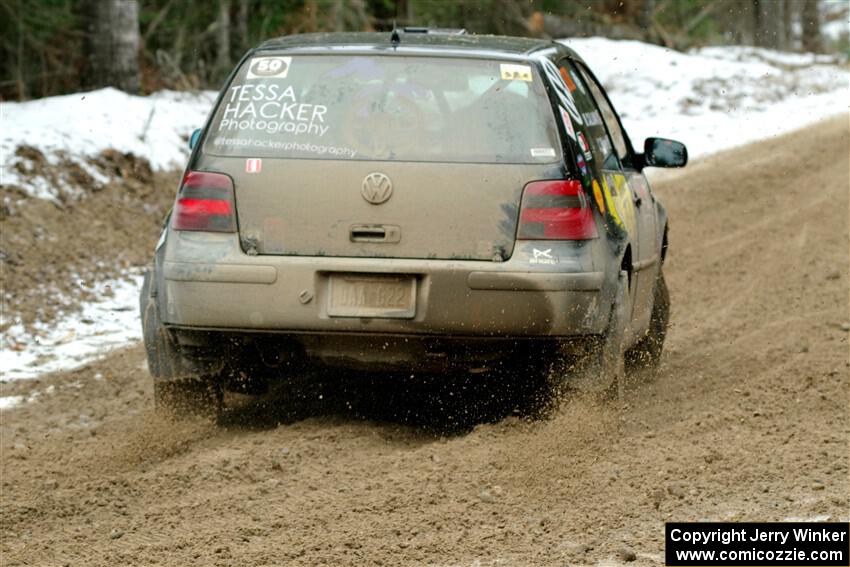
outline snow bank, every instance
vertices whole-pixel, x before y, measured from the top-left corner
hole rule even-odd
[[[686,143],[691,157],[701,156],[794,130],[805,125],[848,110],[850,106],[850,71],[830,57],[784,53],[745,47],[714,47],[683,53],[639,42],[591,38],[561,41],[583,57],[606,88],[636,147],[641,148],[643,139],[650,136],[669,137]]]
[[[41,99],[22,103],[0,102],[0,168],[0,184],[19,186],[32,196],[52,199],[60,188],[54,187],[43,178],[20,175],[18,164],[25,167],[25,158],[15,154],[16,147],[23,145],[35,147],[42,152],[50,163],[56,165],[64,158],[74,162],[95,179],[102,182],[102,175],[87,161],[106,149],[114,149],[124,153],[129,152],[148,160],[154,169],[163,170],[182,168],[188,155],[187,141],[193,130],[203,125],[216,96],[215,92],[188,93],[163,91],[147,97],[130,95],[112,88],[89,92]],[[61,188],[73,192],[75,188]]]
[[[786,132],[849,109],[850,99],[850,71],[829,58],[773,52],[760,49],[737,47],[706,48],[685,54],[638,42],[594,38],[563,41],[587,60],[608,91],[637,147],[645,137],[657,135],[681,140],[688,145],[691,156],[703,155]],[[163,92],[147,97],[131,96],[109,88],[103,90],[21,103],[0,103],[0,148],[1,184],[17,184],[34,196],[50,198],[56,189],[19,176],[14,166],[21,158],[13,153],[20,143],[40,149],[50,160],[71,159],[90,168],[86,161],[108,147],[147,158],[155,169],[182,168],[188,153],[186,140],[193,129],[202,126],[216,94],[208,91],[196,94]],[[137,315],[138,278],[137,274],[129,281],[110,282],[114,295],[105,302],[86,305],[81,313],[44,327],[32,338],[16,325],[5,333],[0,352],[0,368],[4,380],[34,377],[45,372],[70,368],[104,354],[108,349],[140,339],[141,331]],[[0,400],[0,405],[12,406],[22,400]]]
[[[80,312],[48,325],[38,325],[34,334],[28,334],[20,323],[15,323],[3,334],[0,352],[0,368],[3,380],[34,378],[44,373],[72,368],[103,356],[110,350],[141,339],[141,326],[138,315],[138,302],[142,276],[138,274],[133,274],[124,279],[112,281],[95,286],[96,296],[107,298],[102,301],[84,304]],[[10,406],[17,402],[11,399],[4,401],[0,397],[0,408],[5,403]]]

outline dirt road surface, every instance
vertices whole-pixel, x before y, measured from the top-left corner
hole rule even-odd
[[[5,394],[37,395],[32,402],[2,413],[2,511],[0,545],[3,565],[266,565],[565,565],[611,563],[649,565],[662,563],[664,521],[719,520],[848,519],[848,318],[848,190],[850,143],[846,118],[707,159],[655,184],[671,215],[671,248],[666,268],[674,309],[663,371],[655,380],[630,389],[627,408],[567,399],[548,420],[530,422],[511,417],[495,423],[440,430],[409,408],[398,408],[389,393],[365,410],[350,405],[367,386],[347,383],[344,393],[326,377],[300,390],[298,404],[280,400],[273,409],[248,401],[217,426],[201,423],[174,425],[155,416],[141,348],[135,345],[78,370],[5,386]]]

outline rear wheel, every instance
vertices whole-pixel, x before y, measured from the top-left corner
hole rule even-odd
[[[223,391],[217,375],[209,364],[179,345],[169,330],[162,325],[154,299],[150,294],[152,273],[150,269],[145,275],[142,290],[141,300],[143,335],[149,370],[153,378],[155,407],[158,412],[173,418],[180,418],[193,416],[214,417],[222,410]]]
[[[641,371],[647,371],[653,375],[659,368],[669,320],[670,298],[663,272],[659,271],[654,290],[654,301],[649,328],[646,335],[636,344],[626,352],[625,361],[625,371],[631,375]]]
[[[622,393],[624,370],[624,338],[631,312],[631,302],[629,290],[629,274],[625,271],[620,271],[616,295],[612,306],[606,331],[600,336],[591,341],[584,353],[572,368],[570,374],[569,387],[584,394],[603,395],[617,389],[618,396],[622,399]]]

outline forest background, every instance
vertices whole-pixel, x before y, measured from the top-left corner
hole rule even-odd
[[[288,34],[329,31],[389,31],[394,25],[463,28],[469,32],[556,38],[600,36],[617,39],[637,39],[679,50],[710,45],[749,45],[793,52],[833,53],[847,59],[849,0],[0,0],[0,100],[24,100],[111,86],[139,95],[163,89],[217,89],[244,51],[265,39]]]

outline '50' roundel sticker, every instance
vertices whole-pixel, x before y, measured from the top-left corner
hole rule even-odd
[[[285,78],[287,76],[292,57],[255,57],[250,61],[247,75],[247,79]]]

